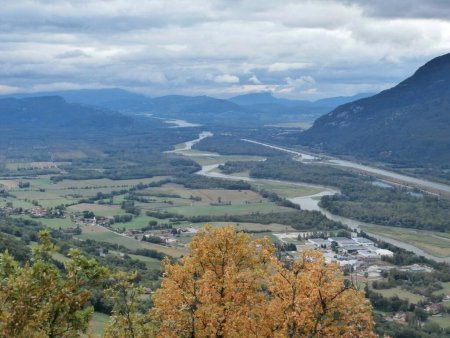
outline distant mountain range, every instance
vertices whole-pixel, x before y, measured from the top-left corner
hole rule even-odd
[[[358,157],[402,164],[430,164],[442,167],[450,167],[450,54],[446,54],[430,61],[418,69],[413,75],[396,86],[373,96],[342,105],[317,120],[311,128],[298,137],[301,144],[323,149],[328,152],[353,155]]]
[[[7,95],[7,97],[24,98],[48,96],[58,96],[63,98],[66,102],[98,107],[104,108],[120,112],[145,112],[150,111],[153,107],[153,103],[151,99],[143,95],[116,88],[107,88],[103,89],[89,89],[71,90],[28,93],[22,93]]]
[[[220,99],[207,96],[193,96],[171,95],[152,98],[113,87],[112,89],[91,89],[60,91],[37,93],[15,94],[10,96],[18,98],[49,96],[59,96],[63,98],[69,103],[76,103],[96,107],[104,108],[125,113],[150,113],[160,117],[187,119],[193,122],[207,123],[224,125],[241,125],[245,123],[260,124],[293,121],[303,121],[310,122],[333,109],[340,104],[371,95],[372,94],[361,94],[350,97],[338,97],[319,100],[314,102],[297,100],[290,100],[278,98],[267,92],[241,95],[226,99]]]
[[[21,99],[15,98],[8,98],[0,99],[0,120],[1,118],[0,130],[11,131],[9,130],[35,131],[39,129],[52,130],[57,131],[63,129],[75,129],[82,130],[88,128],[124,128],[136,124],[133,118],[122,114],[96,107],[87,107],[79,104],[69,103],[59,96],[46,96],[42,97],[23,98]]]

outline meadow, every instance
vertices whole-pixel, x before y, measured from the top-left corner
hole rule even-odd
[[[450,234],[448,233],[433,231],[417,230],[397,227],[377,226],[361,226],[362,230],[372,233],[381,235],[405,242],[413,245],[425,251],[426,252],[439,257],[450,257]]]
[[[374,291],[383,295],[383,297],[389,298],[394,296],[398,296],[400,299],[407,300],[412,304],[416,304],[425,299],[421,296],[408,291],[403,289],[399,287],[394,287],[396,288],[375,290]]]

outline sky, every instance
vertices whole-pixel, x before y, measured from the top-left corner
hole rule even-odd
[[[275,96],[297,99],[315,100],[320,98],[378,91],[391,87],[412,74],[418,67],[434,57],[450,52],[450,0],[271,0],[0,0],[0,94],[91,88],[119,87],[151,96],[159,96],[168,94],[205,95],[225,97],[254,92],[271,91]]]

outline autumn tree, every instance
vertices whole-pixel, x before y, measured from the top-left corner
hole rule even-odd
[[[155,326],[150,317],[146,314],[141,312],[139,308],[145,295],[143,287],[138,286],[136,282],[138,278],[138,273],[133,273],[117,272],[110,280],[110,285],[106,292],[108,297],[114,305],[110,321],[105,329],[104,338],[126,338],[155,337]]]
[[[349,281],[345,281],[339,266],[335,263],[327,264],[321,252],[314,250],[303,251],[298,259],[287,265],[273,259],[275,271],[269,278],[268,289],[270,296],[268,303],[268,312],[272,320],[267,322],[273,325],[271,329],[275,336],[286,337],[373,337],[373,322],[369,302],[364,297],[364,292],[355,289]]]
[[[164,263],[165,272],[161,287],[154,296],[154,308],[151,314],[155,320],[159,321],[159,337],[361,337],[373,337],[373,324],[370,305],[362,293],[344,281],[343,276],[336,264],[325,264],[323,256],[317,251],[307,251],[296,261],[288,265],[277,260],[274,254],[274,248],[267,239],[251,240],[247,234],[237,232],[231,227],[215,229],[207,226],[193,240],[190,245],[190,253],[178,263],[172,264],[167,259]]]
[[[264,326],[265,317],[264,306],[267,301],[265,291],[264,278],[268,273],[271,257],[274,250],[267,239],[250,241],[248,235],[241,233],[236,233],[232,227],[215,230],[208,226],[191,241],[189,255],[182,259],[181,264],[172,264],[166,259],[164,263],[165,275],[160,289],[155,294],[153,315],[160,324],[159,337],[246,337],[253,331],[255,336]]]
[[[96,261],[85,258],[76,250],[70,250],[70,259],[65,264],[65,270],[63,274],[53,263],[51,256],[55,249],[46,231],[40,234],[41,242],[34,251],[31,261],[22,266],[10,255],[6,252],[0,254],[0,337],[76,337],[87,330],[88,324],[93,312],[92,306],[87,306],[91,295],[90,289],[106,276],[107,270],[99,265]]]

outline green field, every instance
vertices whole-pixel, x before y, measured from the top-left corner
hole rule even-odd
[[[139,217],[134,217],[132,221],[124,223],[116,223],[112,225],[112,228],[118,229],[122,229],[123,228],[132,230],[136,229],[140,229],[148,225],[149,221],[150,221],[154,218],[152,218],[145,216],[137,216]]]
[[[134,250],[144,248],[156,250],[163,253],[174,257],[178,257],[186,253],[186,249],[182,247],[174,248],[155,244],[151,243],[145,242],[121,235],[111,231],[105,230],[101,230],[97,232],[84,233],[84,232],[80,235],[74,237],[81,239],[89,239],[122,245],[130,250]]]
[[[390,289],[374,290],[374,291],[383,295],[383,297],[387,297],[398,296],[400,299],[409,300],[409,302],[413,304],[417,304],[419,302],[424,299],[422,296],[412,293],[399,287],[394,288]]]
[[[128,189],[140,183],[151,183],[166,178],[165,176],[161,176],[143,179],[123,180],[98,179],[86,180],[64,180],[55,184],[50,180],[50,176],[40,176],[36,178],[23,178],[18,180],[30,183],[30,187],[25,189],[21,189],[17,187],[10,189],[10,193],[15,196],[14,204],[24,201],[29,201],[36,200],[44,207],[53,207],[62,204],[76,204],[79,199],[84,198],[88,198],[94,196],[99,192],[104,193],[109,193],[114,190]]]
[[[290,184],[285,183],[281,182],[252,182],[252,185],[258,189],[263,189],[271,191],[283,197],[288,198],[300,197],[313,195],[321,192],[325,189],[320,188],[305,186],[295,186],[295,187]]]
[[[0,198],[0,206],[5,206],[8,202],[12,203],[13,207],[18,208],[23,208],[25,209],[34,207],[34,205],[30,202],[32,201],[20,200],[13,198],[9,197],[7,198]]]
[[[230,155],[228,156],[224,155],[214,156],[210,156],[198,155],[202,153],[192,151],[184,153],[184,154],[201,165],[210,165],[220,163],[224,163],[228,161],[260,161],[264,159],[264,157],[256,156],[248,156]]]
[[[210,215],[215,216],[221,215],[246,214],[257,212],[263,213],[289,211],[290,209],[278,205],[263,198],[256,192],[249,190],[204,189],[189,189],[177,184],[167,184],[161,187],[149,188],[139,192],[140,195],[152,200],[151,204],[139,202],[135,204],[144,211],[149,210],[155,210],[166,211],[186,216]],[[118,225],[129,229],[137,229],[146,226],[150,218],[139,216],[131,222]],[[154,197],[159,194],[177,195],[180,197]],[[192,200],[191,197],[199,198],[201,200]],[[274,187],[281,189],[279,185],[274,184]],[[296,195],[301,194],[297,189]],[[217,202],[221,200],[221,204]]]
[[[129,256],[134,259],[139,260],[145,263],[149,269],[156,269],[160,270],[161,268],[161,261],[157,259],[150,257],[138,255],[130,254],[126,254]],[[109,254],[120,255],[120,252],[111,250],[109,250]]]
[[[95,312],[89,324],[89,327],[88,332],[92,334],[96,337],[102,336],[105,327],[108,322],[109,322],[110,318],[108,315],[102,313],[96,312]]]
[[[438,294],[450,295],[450,282],[444,282],[440,284],[444,287],[440,290],[434,291],[433,294],[440,295]]]
[[[68,207],[68,210],[74,212],[92,211],[97,216],[107,216],[122,215],[126,213],[118,206],[116,205],[103,205],[97,204],[81,203],[83,204],[78,204]]]
[[[213,216],[224,215],[233,215],[246,214],[254,212],[266,213],[275,212],[289,211],[290,209],[283,207],[277,206],[276,204],[269,202],[263,202],[262,203],[246,204],[227,205],[213,206],[195,205],[183,207],[171,207],[166,209],[167,211],[176,213],[181,214],[186,216],[209,215]]]
[[[273,232],[283,232],[298,231],[287,225],[277,224],[270,224],[248,223],[244,223],[222,222],[211,222],[210,225],[217,227],[226,226],[232,224],[237,230],[258,231],[263,231],[267,230]],[[194,227],[200,227],[204,226],[204,223],[195,223],[191,224],[188,224]]]
[[[361,229],[368,232],[389,237],[407,243],[411,244],[421,249],[430,254],[440,257],[450,257],[450,234],[433,231],[428,231],[409,229],[396,227],[378,226],[361,226]]]
[[[436,323],[443,329],[450,328],[450,315],[448,314],[444,314],[441,316],[430,316],[428,319],[428,321]]]
[[[12,216],[15,218],[19,218],[23,219],[32,220],[36,222],[40,222],[44,225],[48,226],[49,228],[56,229],[62,228],[63,229],[73,227],[75,227],[75,225],[69,217],[65,218],[43,218],[45,217],[34,218],[28,215],[18,215],[16,216]]]

